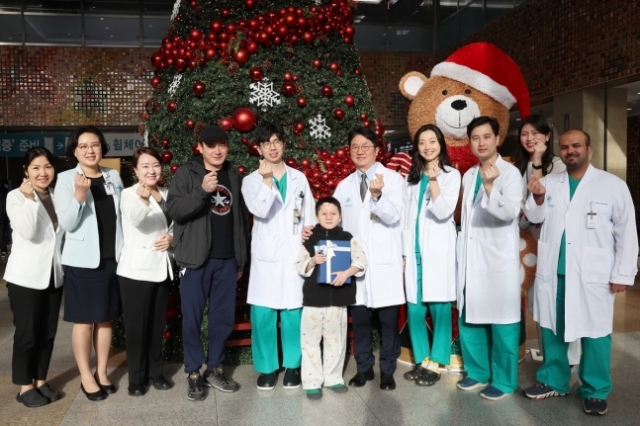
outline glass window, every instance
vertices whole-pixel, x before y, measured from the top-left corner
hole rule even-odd
[[[173,0],[144,0],[142,6],[143,10],[143,14],[151,14],[156,15],[158,14],[170,16],[172,12],[175,1]]]
[[[484,26],[484,17],[482,5],[482,1],[480,0],[471,4],[467,7],[459,12],[459,16],[460,34],[460,38],[463,39],[473,34]]]
[[[85,8],[85,13],[90,14],[115,14],[138,15],[140,14],[140,1],[121,1],[99,0],[85,0],[84,6]]]
[[[21,11],[22,4],[22,0],[12,0],[8,1],[0,1],[0,11],[5,12],[17,12]]]
[[[0,42],[7,43],[22,43],[22,29],[21,14],[0,14]]]
[[[80,14],[81,8],[81,0],[64,0],[56,1],[34,0],[25,0],[25,12],[42,13],[50,13],[52,12],[59,13]]]
[[[388,31],[388,51],[393,52],[431,53],[433,50],[433,26],[429,25],[413,26],[391,25]]]
[[[503,15],[512,11],[514,7],[514,0],[487,0],[486,7],[485,18],[485,22],[488,23],[498,18]]]
[[[26,43],[45,44],[82,44],[81,21],[81,15],[72,15],[26,14],[25,19]]]
[[[437,39],[437,45],[438,51],[443,50],[455,44],[460,40],[459,34],[458,17],[460,17],[456,14],[446,21],[441,24],[438,28]]]
[[[107,45],[130,46],[140,46],[140,22],[139,17],[107,17],[85,16],[85,45]]]
[[[145,46],[156,47],[160,47],[162,40],[165,36],[170,25],[170,16],[143,16],[143,41]]]
[[[387,51],[387,29],[385,25],[374,25],[356,24],[355,27],[354,43],[358,50],[366,52],[383,52]]]

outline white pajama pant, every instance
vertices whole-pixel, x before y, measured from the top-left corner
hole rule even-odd
[[[303,307],[301,325],[301,339],[302,353],[301,376],[303,389],[320,389],[323,385],[327,387],[345,383],[342,374],[345,360],[347,329],[347,307]],[[320,343],[322,339],[323,349],[321,352]]]

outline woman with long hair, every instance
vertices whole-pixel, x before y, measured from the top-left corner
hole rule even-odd
[[[444,136],[438,127],[432,124],[423,125],[416,133],[413,142],[411,166],[404,195],[403,234],[403,253],[406,263],[405,275],[409,330],[412,344],[415,364],[414,369],[404,375],[405,379],[415,381],[416,385],[427,386],[435,384],[440,379],[439,364],[449,365],[452,329],[451,302],[456,299],[455,271],[456,229],[453,216],[460,192],[461,178],[459,171],[451,166]],[[426,322],[427,312],[433,320],[433,345],[429,344]]]
[[[71,132],[66,151],[67,158],[77,158],[77,167],[59,174],[55,197],[57,215],[66,235],[62,256],[65,274],[65,299],[64,320],[74,323],[72,331],[72,346],[81,377],[81,389],[89,400],[96,401],[105,399],[107,395],[116,392],[116,388],[107,378],[107,367],[112,337],[112,321],[119,316],[120,297],[116,269],[123,243],[123,237],[119,207],[123,185],[119,173],[114,169],[102,167],[99,163],[109,148],[101,131],[94,126],[82,126]],[[95,375],[91,370],[90,364],[92,345],[95,349],[96,357]]]
[[[138,183],[123,191],[120,207],[123,222],[124,240],[123,252],[117,270],[123,304],[127,359],[129,375],[128,393],[132,396],[142,396],[146,390],[145,385],[150,381],[157,390],[169,390],[173,385],[163,377],[162,342],[166,322],[165,318],[169,289],[169,280],[173,278],[172,261],[168,250],[173,240],[173,231],[172,220],[167,213],[166,206],[167,189],[157,186],[162,174],[161,157],[154,148],[144,147],[135,151],[131,158]]]
[[[15,326],[12,365],[12,379],[14,384],[22,386],[16,400],[28,407],[38,407],[60,399],[60,394],[49,386],[46,379],[54,344],[62,295],[63,273],[60,254],[63,232],[59,226],[52,198],[51,187],[55,180],[55,160],[53,154],[45,148],[35,147],[26,151],[24,163],[24,178],[20,187],[10,192],[7,197],[7,212],[13,231],[13,244],[4,275]]]

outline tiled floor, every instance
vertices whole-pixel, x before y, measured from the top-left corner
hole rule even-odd
[[[176,384],[172,390],[163,392],[152,389],[143,397],[131,398],[126,393],[127,379],[125,353],[114,351],[110,361],[110,379],[121,389],[106,400],[98,403],[88,401],[79,390],[80,382],[70,344],[70,325],[60,320],[57,338],[49,375],[52,388],[62,390],[64,397],[59,401],[41,408],[27,409],[14,400],[19,389],[11,383],[11,360],[13,327],[6,289],[3,282],[0,286],[0,425],[184,425],[195,424],[218,425],[350,425],[563,425],[640,425],[639,392],[633,388],[640,380],[640,290],[638,285],[617,299],[614,326],[612,368],[615,388],[609,398],[610,414],[602,418],[588,416],[583,413],[580,400],[576,395],[575,376],[571,396],[540,401],[529,401],[518,392],[502,401],[492,402],[481,399],[476,392],[466,393],[455,389],[455,383],[461,377],[457,374],[444,375],[439,383],[429,388],[420,388],[402,379],[402,374],[410,369],[408,365],[400,364],[396,376],[398,388],[391,392],[380,390],[375,381],[360,389],[350,388],[348,393],[338,395],[326,390],[321,401],[309,401],[302,390],[285,391],[281,386],[270,392],[259,392],[255,387],[256,374],[250,366],[241,366],[229,371],[242,388],[235,394],[209,393],[205,401],[194,403],[186,400],[186,381],[180,364],[165,365],[165,372]],[[520,386],[525,387],[533,383],[535,370],[539,364],[528,357],[520,366]],[[536,347],[534,326],[527,326],[528,346]],[[355,373],[355,362],[350,358],[345,373],[347,379]]]

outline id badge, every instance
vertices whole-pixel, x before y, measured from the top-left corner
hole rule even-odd
[[[587,214],[587,229],[594,229],[596,226],[596,218],[597,214],[591,212]]]
[[[293,211],[293,221],[294,225],[296,225],[300,223],[301,219],[301,213],[299,209],[297,208],[296,207]]]
[[[370,220],[376,222],[379,220],[378,216],[373,213],[370,213]]]
[[[113,184],[111,183],[104,183],[105,190],[107,195],[115,195],[115,188]]]

